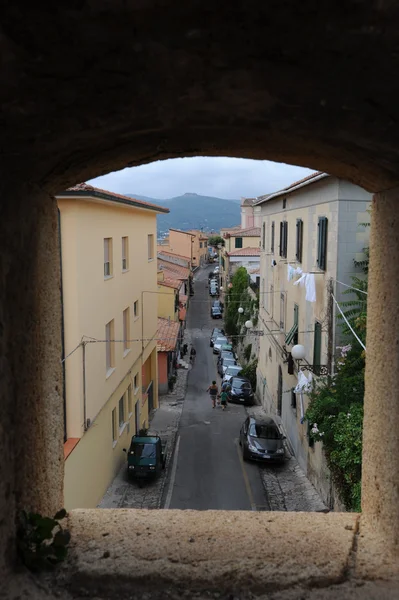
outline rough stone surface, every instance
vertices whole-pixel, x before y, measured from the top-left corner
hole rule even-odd
[[[74,590],[87,587],[94,594],[108,590],[119,591],[121,595],[130,589],[153,591],[155,586],[164,588],[177,586],[182,589],[207,590],[234,594],[242,591],[260,593],[269,589],[278,590],[305,583],[309,586],[339,583],[347,577],[358,516],[351,514],[302,514],[284,513],[271,513],[200,511],[134,511],[122,510],[75,510],[70,513],[69,522],[73,544],[66,575],[68,584]]]
[[[198,154],[247,156],[312,166],[350,179],[373,191],[390,188],[399,182],[397,134],[399,82],[392,74],[397,72],[398,16],[396,3],[350,2],[344,9],[331,3],[315,8],[313,3],[261,1],[215,3],[208,0],[183,4],[175,0],[139,3],[95,1],[61,4],[56,11],[18,1],[2,7],[0,103],[2,112],[3,167],[15,176],[20,173],[53,191],[104,172],[168,157]]]

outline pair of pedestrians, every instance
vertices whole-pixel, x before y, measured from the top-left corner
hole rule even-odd
[[[220,402],[223,410],[226,408],[228,400],[228,384],[223,384],[220,395],[219,393],[219,389],[217,385],[215,379],[207,390],[210,396],[212,403],[212,407],[215,408],[216,406],[216,402],[217,398],[220,398]]]

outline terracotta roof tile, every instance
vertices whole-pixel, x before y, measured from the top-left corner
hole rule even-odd
[[[164,254],[168,256],[175,257],[186,260],[189,264],[191,262],[191,258],[183,255],[178,254],[174,252],[160,249],[159,251],[158,249],[158,254]]]
[[[67,191],[74,192],[84,192],[86,196],[86,194],[100,195],[106,197],[110,200],[113,198],[123,200],[126,204],[130,204],[133,206],[142,206],[142,208],[147,208],[159,210],[161,212],[166,213],[171,212],[165,207],[133,198],[122,195],[106,190],[92,186],[86,183],[81,183],[67,189],[66,191],[56,195],[63,196],[67,195]]]
[[[258,247],[245,247],[247,248],[243,248],[237,249],[227,253],[228,256],[260,256],[260,248]]]
[[[156,282],[159,284],[157,285],[162,285],[179,290],[182,284],[182,281],[178,279],[166,276],[165,275],[163,280]]]
[[[180,323],[167,319],[158,317],[157,342],[157,348],[158,352],[167,352],[175,350],[180,327]]]
[[[195,234],[191,233],[188,231],[184,231],[179,229],[173,228],[169,228],[169,231],[174,231],[180,233],[186,234],[191,236],[194,237],[195,237]]]
[[[230,237],[260,237],[261,233],[261,228],[259,227],[252,227],[250,228],[242,229],[235,231],[233,231],[230,235]]]
[[[188,268],[165,261],[161,259],[158,259],[158,269],[164,271],[165,277],[169,277],[178,279],[185,280],[189,278],[191,272]]]
[[[323,172],[319,171],[318,171],[311,174],[306,177],[299,180],[289,185],[289,186],[283,189],[288,190],[290,190],[289,189],[307,181],[309,181],[314,178],[318,176],[323,174]]]

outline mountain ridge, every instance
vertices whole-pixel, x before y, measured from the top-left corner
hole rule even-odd
[[[159,199],[137,194],[126,194],[127,196],[148,202],[168,207],[171,213],[164,215],[157,215],[157,222],[158,234],[165,234],[169,228],[175,228],[184,230],[193,229],[199,229],[203,228],[204,231],[218,231],[223,227],[231,227],[240,223],[241,219],[240,199],[227,199],[210,196],[205,196],[192,192],[187,192],[180,196],[164,199]]]

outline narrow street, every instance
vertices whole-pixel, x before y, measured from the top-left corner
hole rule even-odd
[[[192,342],[197,352],[195,364],[189,374],[187,391],[179,429],[173,463],[170,467],[162,505],[166,508],[177,509],[214,510],[270,510],[267,500],[259,469],[256,464],[243,462],[238,440],[239,430],[246,417],[246,412],[243,406],[230,404],[224,413],[219,406],[214,410],[206,390],[213,378],[220,382],[216,367],[216,357],[209,345],[210,334],[214,326],[220,326],[220,321],[211,319],[210,312],[211,300],[208,293],[207,283],[210,267],[198,271],[195,283],[195,293],[189,310],[187,326],[191,333]]]

